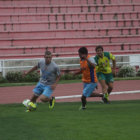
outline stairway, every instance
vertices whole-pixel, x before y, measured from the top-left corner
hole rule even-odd
[[[109,51],[115,54],[127,54],[140,53],[140,0],[0,0],[0,59],[25,58],[38,58],[43,57],[45,49],[47,49],[51,51],[55,57],[65,57],[69,56],[71,57],[79,55],[77,52],[80,47],[85,46],[87,47],[91,55],[95,55],[95,47],[98,45],[104,45],[105,51]]]

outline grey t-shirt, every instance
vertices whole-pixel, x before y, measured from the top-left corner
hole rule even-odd
[[[57,64],[53,61],[52,60],[50,64],[46,64],[45,61],[45,59],[41,59],[38,63],[38,68],[40,68],[41,75],[40,79],[40,83],[44,84],[45,85],[53,85],[51,84],[55,83],[56,79],[56,77],[60,75],[60,70]]]

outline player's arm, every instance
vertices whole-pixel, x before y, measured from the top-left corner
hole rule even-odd
[[[24,75],[22,76],[25,76],[34,71],[38,69],[38,66],[37,65],[35,66],[28,71],[24,72]]]
[[[89,59],[85,56],[84,58],[87,62],[89,66],[95,68],[96,67],[95,60],[93,58],[89,58]]]
[[[56,79],[55,83],[51,85],[51,89],[54,90],[56,87],[61,77],[61,75],[58,75],[56,78]]]
[[[116,73],[116,61],[115,56],[110,53],[110,57],[112,61],[113,66],[112,71],[112,72],[115,77]]]
[[[56,78],[55,82],[51,85],[51,89],[54,90],[56,87],[61,77],[61,73],[59,68],[58,66],[55,70],[56,74]]]
[[[95,63],[92,63],[88,58],[87,61],[90,67],[96,68],[94,67],[96,67]]]
[[[113,66],[112,71],[115,77],[116,75],[116,60],[112,60]]]
[[[74,76],[82,73],[82,69],[80,69],[74,73],[73,74]]]
[[[58,75],[56,78],[55,84],[59,84],[58,83],[61,77],[61,75]]]

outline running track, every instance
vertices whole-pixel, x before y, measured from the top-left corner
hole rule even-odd
[[[29,99],[30,98],[32,94],[32,89],[36,86],[19,86],[17,87],[0,87],[0,104],[20,103],[25,99]],[[114,94],[110,95],[110,100],[140,100],[140,80],[129,80],[125,81],[115,81],[114,84],[114,88],[113,92],[117,92],[132,91],[132,93],[126,94]],[[83,87],[82,83],[74,83],[70,84],[59,84],[53,94],[53,95],[57,97],[62,96],[79,95],[83,94],[82,93],[82,85]],[[76,98],[60,99],[56,99],[56,102],[67,102],[76,101],[80,101],[80,97]],[[88,100],[93,101],[99,101],[102,99],[98,97],[99,98],[95,97],[97,98],[88,98]],[[97,92],[101,93],[101,89],[99,85]],[[134,92],[137,91],[137,93]]]

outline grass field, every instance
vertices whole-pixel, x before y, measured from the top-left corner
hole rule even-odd
[[[86,110],[78,110],[81,104],[80,102],[66,103],[55,103],[55,109],[49,111],[48,104],[39,104],[37,110],[33,112],[28,113],[24,112],[24,107],[20,104],[0,105],[0,140],[140,140],[140,101],[139,100],[135,101],[115,101],[110,104],[103,104],[99,102],[89,102]]]
[[[23,83],[25,82],[21,83],[17,82],[19,83],[2,83],[4,82],[0,83],[0,87],[7,87],[11,86],[9,87],[14,86],[26,86],[35,85],[38,83],[36,82],[27,82]],[[65,84],[72,83],[77,83],[82,82],[81,79],[76,79],[74,80],[61,80],[60,79],[59,84],[64,84],[67,83]],[[117,77],[119,78],[115,77],[114,79],[115,81],[130,80],[140,80],[140,77],[126,77],[122,78],[121,76],[121,78]]]

